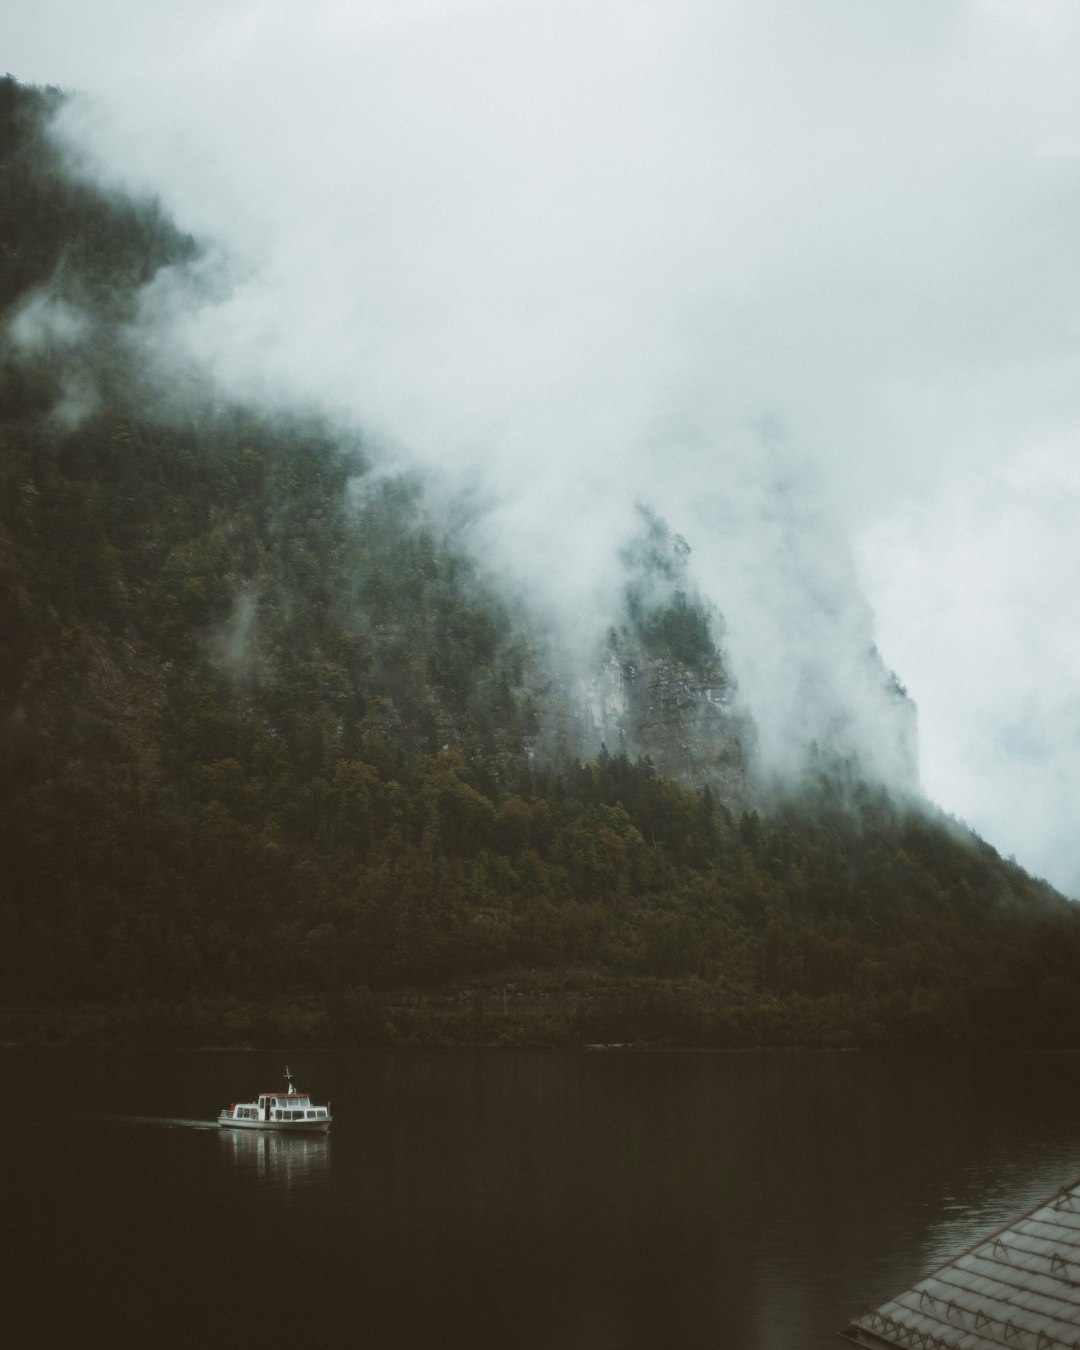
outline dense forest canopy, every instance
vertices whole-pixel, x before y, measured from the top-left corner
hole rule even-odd
[[[1069,903],[921,801],[894,798],[824,752],[786,792],[741,809],[705,782],[689,787],[617,744],[589,754],[551,729],[557,673],[525,610],[505,598],[427,509],[420,483],[371,473],[369,447],[312,416],[272,417],[195,392],[163,402],[133,337],[138,291],[161,267],[188,265],[199,251],[154,205],[104,194],[69,172],[46,130],[61,94],[0,80],[0,763],[0,974],[9,1036],[131,1038],[162,1042],[448,1040],[641,1041],[710,1045],[1024,1043],[1075,1044],[1080,1037],[1080,919]],[[688,546],[648,514],[629,565],[625,612],[606,639],[616,662],[650,661],[727,697],[721,622],[689,589],[679,562]]]

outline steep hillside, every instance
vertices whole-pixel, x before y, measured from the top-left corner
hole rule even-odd
[[[136,335],[137,292],[161,267],[190,264],[198,249],[150,204],[111,198],[71,177],[43,128],[60,96],[0,80],[0,297],[4,306],[0,404],[0,838],[0,975],[10,1036],[201,1042],[240,1040],[655,1040],[719,1045],[1075,1041],[1080,1035],[1080,925],[1072,906],[911,797],[897,802],[826,751],[785,794],[760,781],[753,726],[724,656],[722,618],[693,592],[685,542],[647,512],[625,558],[625,604],[591,654],[568,653],[519,600],[499,590],[457,534],[426,505],[422,483],[371,472],[374,448],[312,416],[285,419],[221,402],[191,373],[165,396]],[[868,666],[897,710],[897,737],[911,738],[911,706],[872,652]]]

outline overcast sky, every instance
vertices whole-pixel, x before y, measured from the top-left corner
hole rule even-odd
[[[512,571],[576,614],[599,613],[636,500],[649,500],[691,541],[697,578],[725,613],[736,674],[775,743],[791,724],[793,660],[813,648],[842,672],[846,648],[870,636],[918,703],[922,784],[929,796],[1033,871],[1080,895],[1080,194],[1080,8],[1065,0],[285,0],[277,1],[3,0],[4,61],[15,78],[86,91],[67,129],[102,176],[159,195],[184,227],[217,240],[229,261],[229,287],[200,305],[164,282],[146,300],[172,351],[198,350],[238,392],[316,399],[364,425],[402,459],[484,487],[487,545]]]

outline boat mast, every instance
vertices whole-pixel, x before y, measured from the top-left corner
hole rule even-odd
[[[288,1065],[286,1065],[285,1074],[287,1085],[287,1093],[292,1095],[295,1091],[293,1087],[291,1074]]]

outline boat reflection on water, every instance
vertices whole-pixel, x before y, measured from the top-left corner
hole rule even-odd
[[[222,1155],[242,1173],[270,1182],[277,1189],[287,1191],[295,1188],[323,1185],[329,1180],[330,1142],[326,1135],[286,1134],[224,1130],[220,1135]]]

